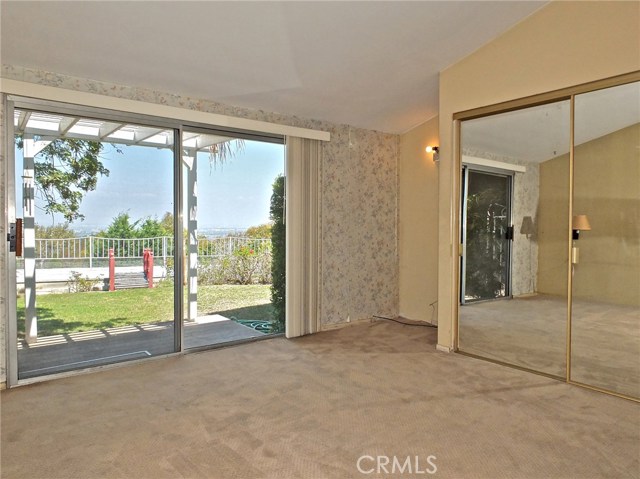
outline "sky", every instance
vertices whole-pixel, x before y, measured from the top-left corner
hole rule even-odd
[[[248,227],[268,222],[272,185],[276,176],[284,173],[284,145],[247,141],[243,151],[220,166],[211,167],[208,153],[198,153],[198,230],[203,231],[214,228],[244,230]],[[172,152],[168,149],[159,149],[151,147],[118,145],[121,154],[110,144],[105,144],[102,154],[103,163],[110,171],[109,177],[99,177],[96,190],[85,194],[80,210],[86,219],[71,224],[72,228],[84,233],[94,232],[104,228],[121,212],[127,212],[133,220],[149,217],[161,219],[165,212],[173,212],[173,195]],[[22,162],[21,150],[16,149],[16,198],[17,216],[21,217],[22,194],[21,190]],[[53,224],[52,217],[37,208],[36,223],[47,226]],[[55,216],[55,224],[65,223],[61,216]],[[42,206],[44,202],[36,200],[36,206]]]

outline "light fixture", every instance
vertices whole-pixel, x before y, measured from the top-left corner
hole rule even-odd
[[[426,150],[427,153],[433,153],[433,161],[435,162],[439,161],[439,147],[437,146],[427,146],[425,150]]]
[[[532,273],[532,244],[531,238],[535,233],[535,225],[532,216],[524,216],[521,223],[520,233],[525,235],[528,240],[529,246],[529,290],[526,294],[534,294],[534,281]]]
[[[578,240],[579,238],[580,231],[590,231],[591,227],[587,215],[575,215],[572,219],[572,240]]]
[[[530,216],[524,216],[522,222],[521,228],[520,229],[520,233],[526,235],[527,239],[529,239],[529,237],[535,233],[535,229],[532,217]]]

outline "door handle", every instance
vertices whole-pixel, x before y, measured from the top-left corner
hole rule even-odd
[[[506,229],[505,235],[505,239],[508,240],[512,241],[514,238],[514,227],[512,226],[508,226]]]
[[[16,257],[22,257],[22,219],[18,218],[15,223],[9,223],[9,231],[7,234],[7,240],[9,243],[9,252],[13,252],[16,253]]]

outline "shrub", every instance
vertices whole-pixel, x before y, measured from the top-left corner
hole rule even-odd
[[[271,230],[272,247],[271,270],[272,281],[271,296],[274,313],[272,327],[272,332],[283,332],[285,329],[285,322],[286,252],[286,228],[284,218],[285,184],[285,176],[279,175],[275,180],[273,184],[273,191],[271,199],[270,214],[270,218],[273,223]]]
[[[70,293],[88,292],[92,291],[96,283],[100,281],[99,279],[91,279],[88,277],[83,278],[81,273],[76,271],[71,271],[67,284]]]
[[[244,233],[243,236],[251,238],[261,239],[264,238],[271,238],[271,233],[272,223],[267,223],[256,226],[249,227]]]
[[[205,261],[200,257],[198,268],[198,281],[202,284],[269,284],[271,280],[271,248],[269,244],[257,241],[251,244],[238,247],[230,254]]]
[[[173,256],[168,256],[166,260],[166,278],[172,281],[174,276],[175,271],[174,264],[174,260]]]

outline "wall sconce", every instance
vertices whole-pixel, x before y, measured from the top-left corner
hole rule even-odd
[[[586,231],[590,231],[591,227],[587,215],[575,215],[572,219],[572,239],[575,241],[579,239],[579,235],[581,230]],[[571,251],[571,261],[573,265],[579,264],[579,251],[578,247],[573,244]]]
[[[520,233],[525,235],[528,240],[535,234],[535,225],[531,216],[524,216],[521,223]],[[528,294],[535,294],[534,280],[532,272],[532,241],[529,241],[529,288]]]
[[[590,231],[591,227],[587,215],[575,215],[572,219],[572,240],[578,240],[579,238],[580,231]]]
[[[520,233],[526,235],[527,239],[528,239],[535,233],[535,229],[532,217],[530,216],[524,216],[522,222],[521,228],[520,229]]]
[[[433,153],[433,160],[434,162],[438,162],[439,160],[439,147],[437,146],[427,146],[425,150],[428,153]]]

